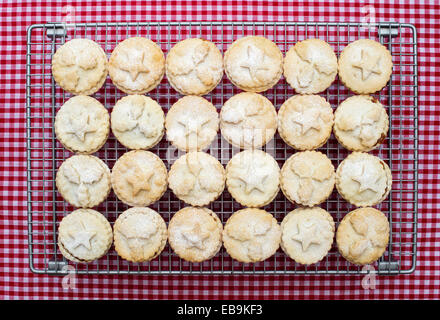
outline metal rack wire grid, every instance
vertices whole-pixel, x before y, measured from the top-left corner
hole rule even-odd
[[[386,106],[390,121],[389,135],[379,149],[370,152],[385,160],[393,172],[393,186],[389,197],[376,207],[387,215],[391,228],[389,245],[383,257],[372,266],[380,274],[412,273],[416,265],[417,207],[417,52],[416,29],[411,24],[388,23],[365,25],[350,23],[244,23],[230,22],[170,23],[153,22],[148,23],[122,23],[40,24],[29,26],[27,33],[27,48],[26,83],[28,232],[30,269],[34,272],[48,274],[65,274],[70,264],[78,274],[350,274],[369,273],[372,269],[349,264],[338,252],[335,243],[322,262],[308,266],[297,264],[280,250],[272,257],[262,262],[251,264],[240,263],[232,259],[223,248],[213,259],[202,263],[189,263],[178,258],[168,245],[160,256],[152,261],[143,263],[130,263],[120,258],[112,247],[103,258],[89,264],[77,264],[66,261],[57,249],[57,231],[60,220],[75,209],[63,200],[56,188],[55,179],[57,169],[65,159],[73,155],[56,140],[53,124],[57,110],[71,96],[54,83],[51,71],[52,54],[65,42],[74,38],[88,38],[100,44],[108,56],[119,42],[129,37],[138,36],[146,37],[156,42],[166,54],[178,41],[191,37],[200,37],[214,42],[223,53],[236,38],[248,35],[261,35],[273,40],[284,53],[298,41],[310,38],[319,38],[328,42],[338,55],[347,44],[361,38],[371,38],[384,44],[391,52],[394,66],[391,79],[386,87],[374,96]],[[163,79],[159,86],[147,94],[162,105],[165,112],[181,96]],[[232,213],[242,208],[225,190],[219,199],[209,206],[224,223]],[[337,226],[346,213],[355,208],[340,197],[335,190],[322,207],[331,213]],[[217,87],[206,96],[219,110],[225,101],[239,91],[225,76]],[[127,150],[111,134],[106,144],[96,155],[103,159],[111,169],[116,161]],[[151,207],[159,212],[167,222],[174,213],[185,206],[168,190],[162,198]],[[118,200],[112,191],[107,200],[96,208],[113,224],[118,215],[128,207]],[[282,103],[295,93],[283,78],[275,87],[263,93],[278,109]],[[102,88],[93,96],[110,109],[124,94],[115,87],[108,78]],[[281,166],[295,151],[284,143],[278,135],[263,149],[272,154]],[[216,156],[223,165],[238,151],[223,140],[219,132],[218,137],[206,152]],[[335,108],[352,93],[337,80],[321,94]],[[286,214],[295,208],[280,192],[274,201],[264,208],[280,222]],[[333,137],[319,150],[327,155],[336,167],[349,153]],[[164,138],[152,151],[160,156],[168,167],[179,155]]]

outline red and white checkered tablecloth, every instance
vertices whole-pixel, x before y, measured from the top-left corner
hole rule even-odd
[[[440,71],[440,4],[438,0],[410,1],[340,1],[336,4],[330,1],[302,1],[295,3],[288,1],[228,1],[198,4],[197,1],[169,2],[165,5],[158,1],[85,1],[80,3],[48,0],[18,1],[2,1],[0,9],[0,124],[2,151],[0,157],[1,188],[0,193],[0,297],[6,299],[250,299],[440,299],[440,234],[438,193],[440,188],[438,170],[439,162],[440,114]],[[37,275],[30,272],[27,242],[25,123],[26,28],[33,23],[58,22],[73,12],[76,22],[177,21],[323,21],[358,22],[365,16],[365,6],[374,6],[376,21],[393,21],[411,23],[417,27],[419,56],[419,210],[417,270],[412,274],[406,275],[376,277],[376,289],[364,290],[361,285],[362,276],[261,276],[257,275],[211,276],[182,275],[160,276],[77,276],[76,290],[63,290],[62,277]]]

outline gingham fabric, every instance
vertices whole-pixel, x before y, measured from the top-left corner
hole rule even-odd
[[[1,187],[0,250],[0,296],[5,299],[283,299],[440,299],[440,234],[438,216],[439,201],[437,195],[439,191],[438,166],[440,112],[435,104],[439,103],[440,75],[438,69],[440,50],[440,4],[436,1],[398,1],[390,3],[383,1],[366,2],[340,1],[336,4],[329,1],[302,1],[298,3],[275,1],[227,1],[208,4],[188,1],[181,3],[169,2],[165,5],[157,1],[111,1],[75,3],[63,1],[7,1],[2,3],[0,9],[0,80],[1,140],[3,148],[0,160]],[[376,21],[393,21],[413,23],[418,29],[419,66],[419,208],[417,269],[413,274],[407,275],[376,277],[376,289],[364,290],[361,284],[363,276],[316,276],[256,276],[232,275],[224,276],[169,275],[157,276],[76,276],[76,288],[64,290],[61,276],[36,275],[30,272],[27,242],[25,96],[26,28],[33,23],[60,22],[69,14],[74,14],[75,22],[156,21],[324,21],[359,22],[364,17],[366,6],[373,6]]]

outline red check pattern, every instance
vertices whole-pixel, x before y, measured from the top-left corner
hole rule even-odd
[[[440,298],[440,233],[437,214],[440,202],[436,199],[439,190],[438,165],[440,111],[436,110],[435,104],[440,102],[440,74],[436,67],[440,59],[440,31],[438,14],[440,6],[437,1],[420,1],[416,4],[411,1],[398,1],[390,3],[383,1],[353,3],[349,1],[340,1],[337,5],[329,1],[276,2],[248,1],[227,1],[200,5],[190,1],[161,3],[156,1],[112,1],[75,3],[64,1],[11,1],[0,5],[0,20],[0,127],[3,150],[0,161],[1,188],[0,247],[0,294],[2,299],[436,299]],[[81,22],[148,21],[323,21],[359,22],[366,15],[365,7],[373,7],[376,21],[393,21],[413,23],[418,29],[419,67],[419,194],[418,263],[416,271],[410,275],[376,277],[376,289],[364,290],[361,284],[363,276],[246,276],[242,275],[226,276],[185,276],[181,275],[159,276],[76,276],[76,289],[63,290],[61,277],[56,277],[32,274],[29,269],[27,240],[26,187],[25,77],[26,53],[26,27],[35,23],[70,21]]]

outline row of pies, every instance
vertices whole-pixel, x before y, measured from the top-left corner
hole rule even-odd
[[[116,251],[123,259],[133,262],[143,262],[152,260],[161,254],[168,240],[170,246],[179,257],[189,262],[202,262],[212,258],[218,253],[223,244],[227,252],[233,259],[246,263],[253,263],[265,260],[275,254],[279,247],[291,258],[298,263],[307,265],[319,262],[328,254],[333,242],[335,231],[335,224],[330,214],[320,207],[298,208],[287,214],[279,226],[273,215],[261,209],[247,208],[234,212],[229,218],[224,226],[216,214],[207,208],[193,207],[186,207],[175,213],[167,226],[162,217],[155,211],[146,207],[135,207],[127,210],[119,215],[112,229],[110,224],[102,214],[92,209],[77,209],[62,219],[59,228],[58,246],[63,255],[73,262],[86,263],[98,259],[108,252],[113,242]],[[360,265],[369,264],[377,260],[385,251],[389,238],[389,224],[385,214],[373,208],[367,207],[357,209],[348,213],[339,224],[336,234],[336,241],[340,254],[352,263]]]
[[[156,155],[149,151],[141,150],[133,150],[122,155],[116,162],[111,171],[103,161],[93,155],[74,155],[63,162],[57,171],[56,182],[58,190],[65,200],[77,208],[92,208],[103,202],[112,188],[119,199],[126,204],[133,206],[148,206],[160,199],[166,191],[168,186],[179,199],[192,206],[205,206],[218,198],[226,187],[233,198],[242,205],[248,207],[262,207],[273,201],[281,188],[283,193],[291,202],[304,206],[315,206],[325,201],[333,191],[335,185],[340,195],[353,205],[360,207],[373,206],[383,201],[388,195],[391,189],[392,181],[391,171],[386,163],[378,157],[362,152],[353,152],[341,162],[336,171],[330,159],[319,151],[305,151],[296,153],[286,160],[281,169],[275,159],[269,154],[260,150],[245,150],[234,155],[225,168],[215,157],[204,152],[188,152],[175,160],[168,173],[164,162]]]
[[[319,39],[309,39],[298,42],[288,50],[284,58],[282,53],[275,43],[265,37],[257,36],[246,36],[238,39],[231,44],[223,56],[215,44],[204,39],[190,38],[176,43],[169,51],[166,59],[160,47],[151,40],[141,37],[128,38],[118,44],[112,52],[109,61],[100,45],[90,39],[73,39],[62,45],[55,53],[52,60],[52,71],[55,81],[65,90],[76,95],[90,95],[102,88],[108,73],[114,85],[122,91],[129,94],[144,94],[154,89],[161,81],[165,73],[170,84],[177,91],[185,95],[204,95],[213,90],[221,81],[224,71],[231,82],[240,89],[250,92],[260,92],[268,90],[277,84],[283,74],[287,81],[299,94],[310,94],[322,92],[332,84],[338,74],[341,82],[354,92],[360,94],[373,93],[382,89],[390,78],[393,64],[391,54],[382,44],[370,39],[362,39],[352,42],[343,49],[338,60],[334,51],[328,43]]]
[[[88,96],[75,96],[66,101],[57,113],[55,121],[55,130],[58,140],[68,149],[75,153],[90,154],[96,152],[105,144],[111,129],[114,135],[121,144],[130,149],[148,149],[160,142],[166,130],[166,138],[175,147],[183,151],[200,151],[207,148],[216,139],[219,128],[223,137],[232,145],[241,149],[260,148],[269,142],[274,136],[277,130],[284,141],[297,150],[313,150],[325,144],[333,131],[340,144],[352,151],[369,151],[380,145],[387,135],[389,126],[388,115],[383,105],[373,97],[366,95],[357,95],[349,97],[340,104],[334,114],[330,104],[320,95],[294,95],[284,102],[277,113],[275,108],[269,99],[258,93],[243,92],[233,96],[224,103],[219,115],[215,106],[206,99],[196,96],[184,96],[174,103],[165,115],[160,105],[152,99],[144,95],[129,95],[118,100],[112,110],[110,117],[106,108],[97,100]]]

